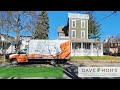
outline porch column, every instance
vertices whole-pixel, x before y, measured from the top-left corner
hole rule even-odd
[[[81,41],[81,57],[83,54],[83,43]]]
[[[101,43],[101,55],[103,55],[103,43]]]
[[[72,45],[72,41],[71,44],[71,54],[73,52]]]
[[[91,56],[93,56],[93,43],[91,41]]]
[[[73,49],[72,48],[72,41],[71,44],[71,53]]]

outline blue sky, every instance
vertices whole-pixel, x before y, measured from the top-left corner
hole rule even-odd
[[[68,16],[68,12],[66,11],[48,11],[49,21],[50,26],[49,31],[49,39],[57,39],[58,37],[57,30],[59,26],[65,26],[67,23]]]
[[[101,38],[102,42],[108,35],[114,35],[112,36],[120,34],[120,14],[119,10],[115,16],[113,13],[113,15],[105,19],[102,19],[108,15],[110,15],[112,11],[95,11],[94,14],[96,19],[101,25],[101,35],[102,33]],[[49,21],[50,26],[49,31],[49,39],[57,39],[58,37],[57,30],[59,26],[65,26],[67,24],[68,12],[69,11],[48,11]]]
[[[113,15],[105,19],[102,19],[105,17],[111,14],[113,12],[111,11],[94,11],[94,15],[96,19],[101,25],[101,35],[102,33],[101,38],[102,42],[107,36],[108,38],[108,35],[114,36],[119,34],[120,36],[120,12],[119,10],[115,16],[113,13]],[[49,21],[50,26],[49,31],[49,39],[58,39],[58,37],[57,30],[59,26],[63,26],[67,25],[68,13],[69,12],[74,12],[74,13],[77,11],[48,11]],[[26,33],[26,34],[23,32],[25,31],[21,32],[21,34],[25,35],[30,33]],[[12,31],[12,36],[15,36],[15,33],[14,35]]]

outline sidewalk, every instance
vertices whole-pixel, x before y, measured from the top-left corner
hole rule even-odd
[[[102,67],[100,66],[105,67],[110,67],[108,66],[112,67],[110,66],[115,67],[120,67],[120,60],[97,60],[99,61],[95,60],[77,60],[75,61],[70,61],[69,63],[76,65],[82,67],[80,66],[84,66],[87,67],[85,66],[90,67],[100,67],[98,66]]]
[[[101,60],[97,59],[99,60],[72,60],[68,62],[94,62],[98,63],[98,62],[111,63],[120,63],[120,60]]]

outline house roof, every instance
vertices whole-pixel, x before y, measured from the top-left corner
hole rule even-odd
[[[68,18],[74,18],[85,19],[89,19],[89,14],[85,14],[75,13],[68,13]]]
[[[59,28],[58,26],[58,32],[65,32],[62,30],[64,27],[65,26],[60,26]]]
[[[33,37],[31,36],[19,36],[22,37]]]
[[[6,41],[7,39],[13,41],[16,39],[13,37],[8,35],[2,34],[0,34],[0,41],[2,38],[3,37]]]
[[[109,37],[111,38],[107,38],[103,41],[106,43],[109,43],[107,42],[112,43],[120,43],[120,38],[114,37]]]
[[[83,38],[60,38],[60,40],[70,40],[72,42],[89,42],[87,43],[94,42],[101,42],[101,41],[89,39]]]

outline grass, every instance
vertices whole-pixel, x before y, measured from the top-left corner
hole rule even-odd
[[[0,77],[63,77],[63,68],[61,67],[32,67],[34,66],[28,67],[24,67],[20,66],[16,67],[15,66],[13,67],[0,67]]]
[[[98,60],[120,60],[120,57],[112,56],[105,55],[103,56],[72,56],[71,59],[74,60],[97,60],[98,57]]]

